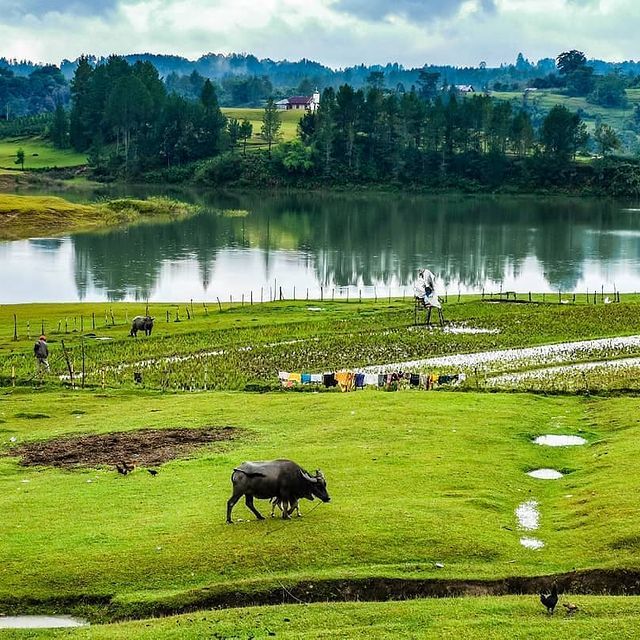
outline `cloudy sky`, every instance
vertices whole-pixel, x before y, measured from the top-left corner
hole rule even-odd
[[[179,54],[193,59],[207,52],[249,52],[261,57],[297,59],[305,57],[336,67],[397,61],[409,66],[443,63],[474,66],[483,59],[490,65],[513,61],[520,50],[533,61],[574,47],[585,51],[588,56],[611,60],[640,59],[637,32],[640,15],[640,0],[56,0],[0,0],[0,56],[58,63],[63,58],[73,59],[83,52],[97,54],[146,52]]]

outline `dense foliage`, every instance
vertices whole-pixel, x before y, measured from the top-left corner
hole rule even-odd
[[[70,120],[70,142],[77,151],[89,151],[90,161],[100,173],[129,175],[133,172],[162,166],[169,167],[215,155],[226,145],[225,134],[226,121],[219,108],[215,90],[209,79],[203,83],[198,100],[188,100],[175,94],[168,95],[156,69],[149,62],[138,62],[131,67],[124,59],[114,56],[103,65],[93,68],[86,57],[81,59],[71,85],[73,105]]]

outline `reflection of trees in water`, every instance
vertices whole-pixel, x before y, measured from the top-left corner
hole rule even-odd
[[[507,272],[517,278],[527,257],[538,257],[551,289],[573,290],[582,276],[585,258],[594,255],[605,261],[618,257],[628,239],[606,231],[624,228],[637,230],[640,225],[631,216],[620,211],[619,205],[593,200],[495,197],[430,197],[399,195],[283,194],[268,196],[258,193],[231,195],[192,192],[189,197],[209,209],[250,210],[249,217],[223,217],[212,211],[180,222],[136,226],[107,233],[81,235],[74,238],[76,283],[81,294],[91,282],[114,300],[131,294],[140,299],[150,296],[159,279],[163,264],[191,259],[197,261],[203,288],[210,287],[218,252],[227,248],[258,248],[263,251],[265,274],[268,279],[271,252],[287,250],[309,255],[321,283],[339,285],[385,283],[411,284],[420,266],[428,266],[447,283],[478,289],[487,281],[502,282]],[[632,246],[638,254],[637,240]]]

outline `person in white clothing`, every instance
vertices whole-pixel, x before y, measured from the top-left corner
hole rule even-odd
[[[440,308],[438,297],[435,292],[435,276],[429,269],[421,269],[418,273],[418,277],[414,284],[414,293],[416,298],[421,298],[426,306],[431,306]]]

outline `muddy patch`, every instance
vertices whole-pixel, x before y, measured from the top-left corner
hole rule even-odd
[[[41,629],[62,628],[79,627],[86,626],[90,623],[84,620],[70,616],[27,615],[23,616],[0,616],[0,629]]]
[[[559,479],[563,477],[562,473],[554,469],[546,468],[540,468],[542,469],[537,469],[527,472],[527,475],[533,478],[545,480],[552,480]]]
[[[27,443],[11,449],[7,455],[21,457],[20,464],[24,466],[51,466],[60,468],[93,467],[112,465],[122,460],[129,461],[139,466],[155,466],[174,459],[187,456],[191,452],[199,447],[213,443],[234,440],[238,435],[239,429],[231,427],[206,427],[204,428],[183,428],[145,429],[134,431],[60,438],[44,441]]]

